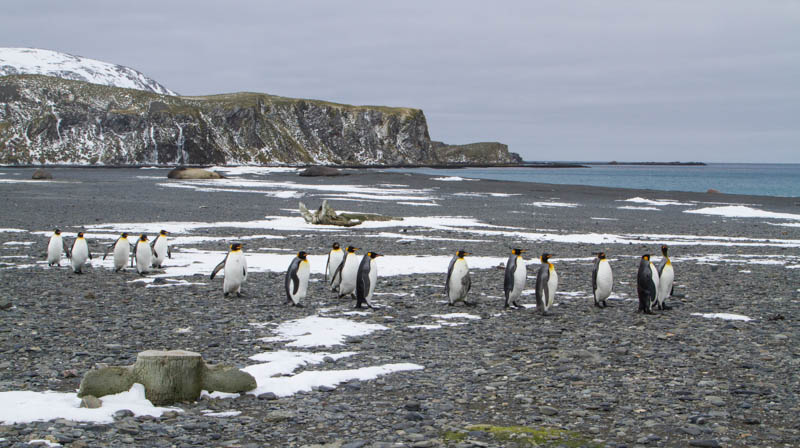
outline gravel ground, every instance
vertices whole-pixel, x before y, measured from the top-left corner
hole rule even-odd
[[[273,333],[250,323],[277,323],[322,313],[340,316],[354,304],[327,293],[320,275],[313,274],[305,309],[284,306],[282,272],[251,272],[243,298],[222,298],[221,280],[208,281],[208,271],[182,278],[202,285],[147,288],[130,269],[119,274],[95,265],[84,275],[73,275],[63,262],[61,268],[43,267],[48,235],[30,233],[61,227],[70,242],[75,232],[99,223],[156,223],[169,221],[234,222],[260,220],[267,216],[296,216],[298,197],[276,197],[275,191],[297,191],[307,205],[316,207],[342,184],[414,189],[437,206],[416,206],[364,196],[365,201],[330,200],[335,208],[400,216],[464,216],[505,228],[469,227],[350,228],[336,233],[216,227],[192,230],[193,237],[276,235],[283,239],[246,240],[246,252],[306,251],[322,255],[334,241],[392,255],[449,255],[462,248],[479,256],[507,257],[511,246],[556,254],[560,293],[550,316],[540,316],[534,309],[502,310],[503,268],[473,269],[470,297],[478,306],[449,308],[441,295],[445,264],[440,273],[378,277],[378,310],[346,318],[390,327],[327,350],[359,352],[354,356],[304,368],[308,370],[336,370],[399,362],[417,363],[424,368],[284,397],[244,395],[234,399],[205,398],[157,418],[119,414],[112,424],[81,423],[63,420],[0,426],[0,446],[27,446],[26,441],[48,438],[65,446],[411,446],[737,446],[784,447],[800,445],[800,356],[798,322],[800,295],[800,228],[773,224],[799,221],[683,214],[683,210],[734,203],[781,213],[800,214],[799,199],[614,189],[491,181],[440,182],[425,176],[362,170],[337,178],[300,178],[293,172],[235,175],[242,179],[320,186],[315,190],[288,184],[267,191],[255,185],[219,187],[213,191],[163,186],[188,184],[166,180],[166,170],[53,168],[53,182],[6,182],[30,179],[31,169],[0,169],[0,228],[25,230],[0,234],[0,390],[76,391],[84,373],[98,364],[125,365],[133,363],[138,352],[149,349],[184,349],[200,352],[208,362],[247,366],[253,354],[285,348],[284,343],[259,340]],[[649,316],[636,314],[635,274],[642,253],[657,254],[662,241],[669,241],[676,272],[676,296],[667,301],[675,308]],[[614,298],[606,310],[591,307],[591,255],[605,249],[615,273]],[[408,328],[436,320],[430,315],[462,311],[482,318],[436,329]],[[572,242],[568,236],[593,234],[627,235],[625,243]],[[635,197],[676,201],[685,205],[657,205],[657,210],[619,209],[623,206],[654,206],[621,201]],[[225,250],[226,240],[172,246],[174,253],[189,249]],[[707,319],[691,314],[720,312],[747,315],[750,322]],[[207,410],[242,412],[232,417],[206,417]],[[107,241],[89,241],[95,257],[103,253]],[[547,235],[531,242],[516,232],[535,232]],[[528,288],[533,289],[537,265],[529,265]],[[535,202],[578,204],[574,207],[535,206]],[[743,238],[726,245],[710,244],[723,238]],[[532,294],[524,295],[523,303],[536,303]],[[379,237],[385,230],[402,236]]]

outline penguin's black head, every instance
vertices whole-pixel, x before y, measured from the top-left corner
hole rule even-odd
[[[146,234],[141,234],[141,235],[139,240],[143,242],[146,242],[148,239]]]
[[[540,258],[541,262],[544,263],[548,263],[550,258],[554,255],[547,253],[543,253]]]
[[[645,254],[641,257],[643,261],[648,261],[650,260],[650,256],[649,254]]]
[[[60,229],[56,228],[54,231],[55,236],[56,235],[60,235],[61,233]]]
[[[355,252],[360,249],[352,246],[348,246],[346,250],[347,250],[348,253],[355,253]]]
[[[515,255],[520,255],[527,251],[524,249],[514,248],[513,250],[512,248],[512,253]]]
[[[373,252],[368,252],[367,255],[372,259],[378,257],[383,255]]]
[[[598,259],[602,260],[607,258],[605,252],[599,252],[597,255]]]
[[[333,249],[335,250],[339,250],[340,248],[340,246],[338,242],[334,242],[332,246]]]
[[[121,234],[121,238],[126,238],[128,237],[128,233],[126,232],[122,232]]]
[[[665,244],[661,246],[661,251],[664,256],[667,256],[668,250],[668,246]]]
[[[168,233],[167,231],[162,229],[160,232],[161,237],[162,236],[166,236]]]
[[[305,260],[307,256],[307,253],[304,251],[300,251],[299,253],[298,251],[297,257],[301,259],[301,260]]]
[[[242,243],[232,243],[230,246],[230,250],[233,251],[237,251],[242,249]]]
[[[471,253],[462,250],[458,250],[456,255],[457,255],[458,258],[462,258],[467,255],[471,255]]]
[[[77,237],[78,238],[82,238],[84,237],[84,233],[82,232],[78,232]]]

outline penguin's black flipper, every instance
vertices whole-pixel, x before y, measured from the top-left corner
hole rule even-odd
[[[102,259],[105,260],[110,250],[115,247],[116,243],[119,241],[119,237],[115,242],[108,246],[104,254]]]
[[[504,274],[504,287],[505,303],[505,307],[508,308],[508,302],[510,293],[513,288],[514,280],[514,272],[516,268],[516,255],[512,254],[509,258],[507,262]]]
[[[295,270],[292,274],[291,278],[294,284],[293,290],[291,294],[296,295],[299,289],[300,281],[296,271]]]
[[[461,283],[465,288],[467,293],[468,292],[469,292],[471,288],[471,278],[469,274],[469,272],[467,272],[462,279]]]
[[[171,251],[168,245],[167,247],[167,257],[171,259]]]
[[[159,236],[158,234],[154,240],[150,242],[150,247],[153,248],[154,248],[155,245],[157,240],[160,238],[160,233]]]
[[[334,272],[333,277],[332,275],[330,286],[334,286],[334,282],[336,281],[337,275],[339,278],[341,282],[341,277],[342,271],[349,253],[345,251],[344,255],[341,262],[338,266]]]
[[[328,274],[330,262],[330,253],[329,251],[327,258],[326,264],[324,272],[324,279],[325,283],[328,283]]]
[[[536,285],[535,292],[536,298],[537,308],[542,314],[544,311],[545,302],[547,299],[547,285],[549,278],[549,266],[543,263],[539,270],[536,280]]]
[[[131,267],[134,267],[134,262],[136,251],[137,246],[138,244],[138,240],[137,243],[133,245],[133,248],[130,253],[131,265]]]
[[[228,255],[226,254],[225,258],[215,267],[210,276],[210,279],[213,279],[217,273],[218,272],[222,269],[223,269],[227,260]]]

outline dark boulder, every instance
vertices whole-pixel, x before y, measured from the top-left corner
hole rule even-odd
[[[40,168],[35,170],[32,176],[32,179],[37,180],[49,180],[53,179],[53,178],[52,174],[48,171]]]
[[[333,167],[323,166],[311,166],[299,173],[299,176],[307,177],[326,176],[336,176],[345,175],[342,171],[338,169]]]

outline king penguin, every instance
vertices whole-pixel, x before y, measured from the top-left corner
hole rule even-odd
[[[665,304],[666,298],[672,295],[674,276],[674,269],[668,254],[668,246],[662,244],[661,249],[663,257],[658,267],[659,280],[658,293],[656,308],[660,310],[668,310],[672,308]]]
[[[55,229],[53,234],[50,239],[48,246],[48,254],[47,259],[49,267],[54,265],[60,266],[61,253],[64,252],[69,259],[70,257],[70,252],[66,245],[61,233],[60,229]]]
[[[300,251],[290,264],[285,277],[285,287],[287,298],[287,303],[291,303],[294,307],[302,307],[300,300],[305,298],[307,294],[310,267],[306,252]]]
[[[652,309],[652,304],[655,300],[657,296],[658,286],[659,282],[657,269],[650,260],[650,254],[642,255],[637,275],[637,292],[639,300],[639,304],[638,311],[647,314],[653,314]]]
[[[142,234],[135,244],[134,249],[131,255],[131,266],[133,267],[134,258],[137,272],[143,276],[148,272],[151,265],[153,256],[152,252],[152,248],[149,243],[146,235]]]
[[[84,237],[83,232],[78,232],[77,236],[72,246],[71,253],[71,263],[74,273],[79,274],[83,274],[82,269],[87,260],[93,258],[89,250],[87,241]]]
[[[544,252],[540,257],[541,265],[536,278],[536,287],[535,291],[537,303],[537,308],[542,315],[547,315],[548,310],[553,305],[558,283],[558,276],[553,264],[548,261],[553,255]]]
[[[157,268],[161,268],[164,260],[167,257],[171,259],[171,252],[167,240],[168,231],[162,229],[151,244],[153,256],[152,261],[152,267]]]
[[[595,260],[592,275],[592,287],[594,298],[594,304],[596,307],[603,308],[607,307],[606,299],[610,296],[613,284],[613,274],[608,260],[604,252],[598,252]]]
[[[526,264],[522,254],[526,250],[522,249],[512,249],[512,253],[509,257],[505,268],[504,285],[505,302],[504,307],[509,308],[511,303],[515,307],[519,308],[518,300],[526,283],[527,273]]]
[[[226,297],[231,293],[235,292],[238,297],[242,297],[241,286],[247,279],[247,269],[246,260],[243,254],[241,243],[231,243],[229,251],[224,259],[216,266],[211,274],[210,278],[213,279],[219,270],[224,269],[223,293]]]
[[[445,296],[447,296],[449,305],[452,306],[458,302],[462,302],[468,306],[475,306],[478,302],[467,302],[466,297],[471,287],[471,279],[469,273],[469,267],[464,257],[472,254],[459,249],[449,263],[445,285]]]
[[[113,248],[114,271],[117,272],[124,268],[130,256],[130,244],[127,238],[129,233],[123,232],[117,240],[107,248],[103,256],[104,261],[109,251]]]
[[[328,279],[331,279],[332,291],[336,290],[338,286],[338,281],[335,285],[333,284],[334,278],[334,274],[344,258],[344,253],[338,242],[334,242],[328,256],[325,271],[325,282],[328,283]]]
[[[339,266],[334,273],[332,283],[338,279],[338,286],[337,290],[339,298],[349,295],[354,295],[356,288],[356,284],[359,262],[355,253],[359,248],[348,246],[343,259]]]
[[[374,252],[368,252],[363,256],[358,269],[356,287],[356,294],[357,302],[355,308],[361,308],[365,303],[370,309],[374,308],[370,300],[372,297],[377,281],[377,264],[375,259],[382,255]]]

